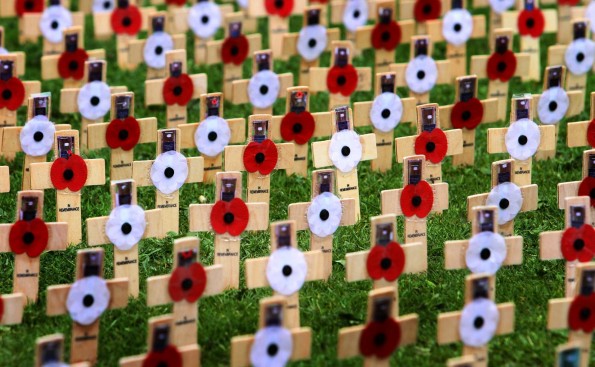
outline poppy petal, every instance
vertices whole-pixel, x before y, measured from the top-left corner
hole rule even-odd
[[[11,227],[9,235],[9,243],[11,250],[16,254],[26,253],[29,257],[34,258],[40,256],[46,248],[48,243],[49,234],[47,226],[43,220],[39,218],[35,218],[28,221],[20,220],[13,224]]]
[[[517,25],[519,32],[521,36],[530,36],[534,38],[540,37],[544,30],[545,21],[543,13],[540,8],[535,8],[531,10],[523,9],[517,19]]]
[[[194,91],[194,85],[192,79],[186,74],[182,74],[177,77],[168,77],[165,82],[163,88],[163,94],[164,100],[167,105],[172,105],[176,104],[182,106],[187,105],[190,101],[193,95]]]
[[[280,128],[282,140],[289,142],[295,141],[295,143],[301,145],[305,144],[310,140],[314,133],[315,127],[315,121],[312,115],[309,111],[303,111],[299,113],[293,112],[287,113],[282,119]]]
[[[593,119],[589,124],[587,131],[587,140],[590,146],[594,148],[595,148],[595,119]]]
[[[339,93],[344,96],[349,96],[355,91],[357,87],[358,77],[357,72],[353,65],[349,64],[342,67],[338,66],[333,66],[329,71],[327,75],[327,86],[330,93],[334,94]]]
[[[414,17],[417,22],[424,22],[428,20],[438,19],[440,15],[441,11],[441,2],[438,0],[416,0],[414,7]]]
[[[424,131],[415,139],[415,153],[424,155],[429,161],[436,164],[442,162],[446,155],[448,147],[448,141],[444,132],[440,128],[436,128],[430,132]]]
[[[290,16],[294,6],[294,0],[265,0],[265,9],[269,15],[276,15],[284,18]]]
[[[16,111],[20,107],[21,107],[25,98],[25,88],[21,80],[15,77],[11,77],[11,78],[1,84],[0,85],[1,92],[0,96],[3,101],[4,106],[11,111]]]
[[[478,99],[474,97],[466,101],[458,101],[453,107],[450,115],[452,124],[454,128],[459,129],[465,128],[471,130],[475,129],[482,121],[484,112],[483,105]]]
[[[125,8],[117,8],[114,10],[112,12],[110,20],[112,28],[115,34],[119,34],[136,35],[140,30],[142,23],[142,17],[139,8],[133,5],[129,5]]]
[[[490,56],[487,63],[487,72],[489,80],[499,80],[503,82],[509,81],[514,75],[516,71],[516,67],[517,63],[516,57],[512,51],[508,50],[503,53],[496,52],[491,55]]]
[[[392,20],[388,23],[377,23],[374,27],[371,34],[371,40],[372,46],[376,49],[383,49],[388,51],[392,51],[400,44],[401,40],[401,29],[398,23]]]
[[[229,202],[229,210],[233,215],[233,220],[229,227],[228,231],[230,235],[235,236],[239,236],[246,228],[248,224],[250,216],[248,208],[244,201],[238,198],[235,198]]]
[[[225,39],[222,45],[221,50],[221,58],[224,64],[232,63],[236,65],[241,65],[247,57],[249,46],[247,39],[244,35],[240,35],[236,37],[229,37]]]
[[[591,207],[595,207],[595,177],[592,177],[588,176],[590,177],[585,177],[581,182],[578,189],[578,196],[588,196],[590,197]]]
[[[570,306],[568,313],[568,324],[570,329],[576,331],[581,330],[586,333],[591,333],[595,328],[595,293],[591,293],[590,295],[579,295],[575,297]]]
[[[409,184],[402,190],[400,200],[401,210],[406,217],[411,217],[415,215],[419,218],[425,218],[429,213],[433,207],[434,197],[432,187],[425,181],[421,181],[416,184]]]
[[[561,251],[564,257],[568,261],[573,261],[577,260],[580,262],[587,262],[592,260],[595,254],[595,231],[590,224],[583,224],[580,228],[570,227],[565,230],[562,236],[561,243]]]

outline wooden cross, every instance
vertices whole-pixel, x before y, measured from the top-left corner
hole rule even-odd
[[[267,365],[268,359],[274,359],[275,362],[281,360],[285,363],[309,359],[311,354],[312,330],[308,327],[302,327],[290,328],[287,315],[288,309],[288,302],[286,298],[281,296],[262,298],[259,302],[259,331],[253,335],[234,336],[231,340],[231,367],[247,367],[259,362],[263,365]],[[275,335],[278,337],[270,337]]]
[[[163,219],[159,208],[145,211],[137,204],[137,189],[134,180],[111,181],[111,186],[112,208],[109,216],[105,216],[86,219],[87,233],[87,245],[94,246],[112,243],[114,255],[113,259],[114,277],[119,278],[128,278],[129,282],[128,295],[137,298],[139,294],[139,251],[138,244],[142,238],[163,238],[167,233],[163,231],[161,223]]]
[[[434,212],[440,212],[449,208],[449,199],[448,184],[443,182],[430,184],[427,180],[427,175],[424,171],[426,167],[426,161],[424,155],[414,155],[416,156],[405,157],[403,161],[403,189],[382,190],[381,195],[381,204],[382,214],[405,215],[405,243],[420,242],[427,247],[427,214]]]
[[[330,23],[336,25],[343,25],[345,28],[345,39],[354,42],[357,28],[365,26],[368,20],[375,20],[375,14],[376,1],[368,0],[330,0]],[[359,49],[354,50],[356,57],[360,54]]]
[[[590,115],[589,120],[577,122],[572,122],[567,124],[567,145],[570,147],[588,147],[595,148],[595,122],[593,122],[595,119],[595,92],[591,92],[590,97]]]
[[[155,160],[134,161],[132,176],[138,186],[155,186],[156,197],[155,201],[157,209],[161,209],[162,227],[164,233],[172,232],[179,233],[179,219],[180,187],[186,183],[203,182],[204,168],[204,161],[202,157],[184,157],[180,152],[182,138],[179,129],[162,129],[157,131],[157,156]]]
[[[79,0],[79,7],[78,9],[86,15],[91,14],[98,12],[107,12],[112,10],[115,6],[115,2],[112,0],[106,0],[102,2],[95,0]]]
[[[224,284],[222,280],[224,273],[222,264],[205,267],[200,263],[200,256],[199,239],[195,237],[187,237],[174,240],[172,273],[147,278],[147,306],[155,306],[173,303],[173,318],[175,325],[173,332],[173,343],[179,347],[197,344],[198,310],[198,300],[203,297],[220,294],[224,288]]]
[[[463,342],[463,356],[469,356],[474,359],[473,367],[488,367],[488,343],[494,336],[510,334],[514,331],[515,319],[515,303],[507,303],[495,304],[495,275],[479,274],[471,274],[466,277],[465,286],[465,305],[462,311],[456,311],[438,314],[438,322],[437,341],[440,345],[458,342]]]
[[[54,334],[36,338],[35,357],[34,367],[39,367],[55,365],[64,365],[64,338],[63,334]],[[85,362],[79,362],[81,363],[70,364],[71,367],[90,367],[89,363]]]
[[[18,108],[26,105],[29,97],[33,94],[40,93],[41,85],[41,81],[21,81],[17,74],[18,66],[18,59],[16,55],[12,54],[0,55],[0,82],[2,93],[0,101],[0,127],[16,126],[17,114]],[[13,87],[8,85],[8,80],[12,80]],[[21,85],[18,88],[13,85]]]
[[[17,17],[21,18],[24,14],[24,13],[31,12],[42,14],[41,13],[46,4],[31,3],[29,4],[22,4],[25,11],[22,15],[18,13],[17,4],[21,3],[21,0],[8,0],[0,2],[0,18],[4,18]],[[63,0],[62,3],[64,7],[69,8],[70,0]],[[41,9],[37,9],[34,5],[41,5]]]
[[[55,132],[54,149],[54,162],[36,162],[30,164],[31,178],[31,188],[35,190],[54,189],[56,193],[56,221],[68,223],[68,243],[73,244],[79,244],[82,240],[81,206],[82,188],[88,186],[105,185],[105,161],[101,159],[83,159],[80,155],[78,138],[80,133],[76,130],[64,130]]]
[[[5,30],[4,26],[0,26],[0,54],[5,54],[7,53],[16,57],[16,75],[20,76],[24,76],[26,68],[26,56],[25,52],[21,51],[11,51],[7,50],[5,40]]]
[[[92,150],[106,148],[110,148],[110,180],[120,180],[132,178],[133,172],[134,149],[138,144],[151,143],[157,141],[157,119],[153,117],[135,119],[134,110],[134,96],[133,91],[111,94],[111,105],[110,118],[111,122],[107,123],[95,123],[88,125],[88,134],[87,149]]]
[[[332,109],[331,114],[331,127],[332,135],[330,140],[312,142],[313,158],[313,166],[316,168],[333,167],[337,168],[336,183],[338,190],[340,199],[351,198],[356,199],[355,208],[356,217],[359,221],[360,213],[359,192],[357,168],[360,162],[377,158],[376,139],[373,133],[369,134],[359,135],[354,130],[352,111],[348,106],[340,106]]]
[[[398,315],[398,297],[397,290],[393,287],[383,287],[369,292],[367,309],[366,324],[347,327],[339,330],[337,352],[337,357],[341,360],[360,356],[364,357],[364,366],[375,367],[389,367],[391,357],[397,348],[413,344],[417,341],[419,324],[418,314]]]
[[[445,15],[452,5],[450,2],[440,1],[408,0],[404,0],[399,3],[399,19],[411,19],[415,20],[416,28],[416,34],[421,35],[428,34],[428,22],[432,20],[436,20]]]
[[[558,197],[558,205],[559,209],[564,209],[565,207],[566,198],[578,196],[587,196],[591,199],[590,208],[592,221],[591,224],[595,227],[595,201],[593,201],[595,198],[594,181],[595,183],[595,149],[583,151],[582,172],[581,181],[575,181],[562,183],[558,183],[557,187]]]
[[[117,278],[106,281],[103,277],[103,268],[104,253],[103,249],[87,249],[77,251],[75,282],[73,284],[55,285],[49,286],[47,290],[47,298],[46,315],[51,316],[69,314],[73,322],[72,329],[70,363],[86,361],[93,365],[97,360],[100,325],[100,316],[108,309],[114,309],[126,307],[128,303],[128,278]]]

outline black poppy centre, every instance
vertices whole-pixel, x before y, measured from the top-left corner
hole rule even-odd
[[[391,111],[387,108],[386,108],[382,110],[381,114],[382,118],[386,119],[390,117],[391,113]]]
[[[476,329],[481,329],[483,326],[485,322],[483,317],[479,316],[475,318],[473,324]]]
[[[462,112],[461,117],[462,120],[465,121],[469,120],[471,117],[471,112],[468,110],[466,110]]]
[[[499,205],[500,208],[503,209],[503,210],[508,208],[510,204],[509,200],[505,198],[504,198],[500,200]]]
[[[127,235],[132,231],[132,227],[130,223],[127,222],[123,224],[122,223],[121,230],[123,234]]]
[[[40,131],[36,131],[33,135],[33,137],[34,141],[39,142],[43,140],[44,136],[44,134]]]
[[[234,214],[230,212],[226,212],[228,213],[225,213],[223,218],[225,223],[228,224],[229,224],[233,223],[234,219]]]
[[[556,101],[551,101],[548,106],[550,112],[554,112],[557,108],[557,106],[558,106]]]
[[[78,61],[74,60],[73,60],[69,62],[68,66],[69,70],[74,71],[76,71],[78,69],[79,65]]]
[[[2,98],[5,100],[10,100],[12,96],[12,92],[10,90],[6,89],[2,92]]]
[[[322,210],[321,210],[319,214],[319,218],[324,221],[325,221],[329,218],[330,214],[329,214],[328,210],[324,209]]]
[[[129,137],[129,133],[128,130],[124,129],[123,129],[118,132],[118,136],[119,140],[123,141],[127,139]]]
[[[63,177],[66,181],[70,181],[74,176],[74,171],[73,173],[72,169],[66,169],[63,173]]]
[[[259,90],[262,95],[266,95],[268,93],[269,89],[267,85],[261,85]]]
[[[346,80],[345,76],[341,75],[342,76],[337,77],[337,83],[339,86],[343,86],[346,82]]]
[[[507,66],[506,62],[502,61],[498,62],[497,66],[497,70],[500,72],[504,72],[506,70]]]
[[[161,55],[163,52],[163,47],[161,46],[157,46],[155,49],[155,54],[157,55]]]
[[[384,345],[386,341],[386,335],[383,333],[379,333],[374,336],[374,345],[379,346],[377,347]]]
[[[284,265],[282,269],[282,274],[287,277],[291,275],[293,271],[291,266],[289,265]]]
[[[216,140],[217,138],[217,133],[213,131],[212,131],[210,132],[209,132],[208,136],[208,140],[212,142]]]
[[[203,15],[201,18],[201,22],[204,24],[207,24],[209,21],[209,17],[207,15]]]
[[[343,146],[341,150],[341,154],[345,157],[349,156],[350,154],[350,148],[347,146]]]
[[[518,142],[519,144],[524,146],[526,143],[527,145],[528,139],[525,135],[521,135],[520,137],[519,135]]]
[[[167,167],[164,171],[164,173],[165,177],[169,179],[170,178],[174,176],[175,172],[173,168],[169,167]]]
[[[301,132],[303,129],[303,127],[301,123],[297,122],[292,126],[292,131],[297,134]]]
[[[355,10],[353,13],[353,17],[357,19],[358,18],[359,18],[361,14],[359,10]]]
[[[584,249],[585,245],[585,244],[584,240],[579,238],[580,239],[576,239],[573,244],[573,248],[577,251],[581,251]]]
[[[260,164],[265,161],[265,154],[261,152],[260,152],[255,155],[255,161]]]
[[[417,73],[417,77],[420,81],[421,80],[425,78],[425,71],[421,70],[420,69]]]
[[[90,102],[92,106],[97,106],[100,102],[100,98],[96,96],[92,96],[94,97],[91,97]]]
[[[274,357],[278,352],[279,348],[277,344],[273,343],[267,347],[267,354],[272,357]]]
[[[193,285],[193,283],[192,279],[188,278],[185,278],[181,283],[181,288],[185,291],[187,291],[191,289]]]
[[[122,25],[125,27],[129,27],[131,25],[132,21],[130,18],[130,17],[127,16],[122,19]]]
[[[426,150],[431,153],[436,149],[436,144],[433,142],[427,142],[426,145]]]
[[[22,239],[24,244],[28,245],[34,242],[35,238],[34,234],[31,232],[27,232],[23,234],[23,238]]]
[[[588,320],[591,316],[591,312],[590,308],[586,307],[584,308],[582,308],[579,313],[579,318],[583,321],[584,321]]]
[[[317,43],[316,39],[313,38],[308,41],[308,45],[311,49],[312,48],[316,47]]]
[[[427,15],[431,13],[432,11],[432,6],[429,4],[425,4],[427,5],[424,5],[422,9],[423,13]]]
[[[531,29],[535,26],[535,22],[533,18],[530,18],[526,20],[526,24],[527,28]]]
[[[585,57],[584,53],[583,52],[579,52],[576,56],[576,60],[577,62],[581,62],[584,61]]]
[[[106,11],[107,10],[111,9],[111,5],[110,1],[106,1],[103,3],[103,7]]]
[[[463,26],[459,23],[455,23],[457,24],[454,24],[453,29],[457,33],[461,31],[462,27]]]
[[[35,1],[27,1],[24,3],[24,7],[27,11],[31,11],[33,10],[35,5],[34,2]]]
[[[380,263],[380,267],[384,270],[387,270],[391,268],[392,264],[392,262],[390,258],[386,257],[382,259]]]
[[[595,188],[592,188],[589,193],[589,195],[591,199],[595,199]]]
[[[389,32],[388,31],[384,31],[381,35],[381,37],[382,41],[386,42],[390,40],[391,36]]]
[[[490,249],[486,248],[483,248],[480,253],[480,258],[483,260],[488,260],[490,258],[491,254],[491,253]]]
[[[181,86],[178,86],[174,87],[172,91],[175,96],[180,96],[182,94],[183,90]]]
[[[53,20],[55,21],[52,21],[50,27],[51,25],[51,28],[55,30],[58,29],[59,25],[59,22],[57,20]]]
[[[233,45],[230,50],[230,54],[233,56],[236,56],[239,52],[239,48],[237,46]]]
[[[422,199],[419,195],[415,195],[411,200],[412,205],[415,207],[419,207],[421,205],[422,201]]]
[[[94,299],[93,295],[89,294],[88,294],[83,297],[83,305],[86,307],[91,307],[94,303]]]

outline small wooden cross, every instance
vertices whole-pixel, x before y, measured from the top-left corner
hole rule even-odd
[[[360,356],[364,358],[364,366],[375,367],[389,367],[391,357],[397,348],[413,344],[417,341],[419,324],[418,314],[398,315],[398,297],[397,290],[393,287],[383,287],[369,292],[367,309],[366,324],[341,328],[338,335],[337,357],[341,360]]]
[[[64,338],[63,334],[53,334],[38,338],[36,339],[35,356],[35,361],[34,366],[39,367],[57,365],[57,366],[64,365]],[[90,367],[89,363],[85,362],[78,363],[67,365],[73,367]]]
[[[0,302],[3,306],[3,311],[0,315],[0,325],[12,325],[19,324],[22,322],[24,311],[25,306],[27,302],[26,296],[22,293],[15,293],[11,294],[6,294],[0,295]]]
[[[345,28],[345,39],[354,42],[357,28],[365,26],[368,20],[374,20],[376,12],[375,13],[376,1],[370,0],[333,0],[329,2],[330,4],[330,23],[334,25],[343,25]],[[357,57],[360,54],[359,50],[355,48],[354,52]]]
[[[347,106],[340,106],[332,109],[331,114],[331,127],[332,135],[330,140],[312,142],[313,158],[313,166],[316,168],[333,167],[337,168],[336,183],[340,199],[352,198],[356,199],[355,208],[356,217],[359,221],[360,214],[359,191],[357,168],[360,162],[377,158],[376,139],[373,133],[369,134],[359,135],[354,131],[353,117],[351,108]]]
[[[47,298],[46,315],[51,316],[69,314],[73,322],[72,329],[70,362],[74,363],[86,361],[93,365],[97,360],[100,325],[100,317],[106,310],[126,307],[128,303],[128,278],[119,278],[107,280],[103,278],[103,268],[104,253],[103,249],[87,249],[77,251],[75,283],[71,284],[49,286],[47,290]]]
[[[310,327],[302,327],[290,328],[287,315],[288,309],[287,298],[280,296],[262,298],[259,302],[259,329],[257,334],[236,336],[231,339],[231,367],[247,367],[255,364],[265,366],[276,362],[283,366],[289,361],[295,362],[309,359],[311,354],[312,331]]]
[[[595,92],[591,92],[590,97],[590,116],[588,121],[572,122],[567,124],[567,145],[570,147],[588,147],[595,148]]]
[[[33,94],[40,93],[41,85],[41,81],[21,81],[17,74],[17,69],[18,59],[16,55],[12,54],[0,55],[0,86],[2,107],[0,107],[0,127],[16,126],[17,114],[18,108],[26,105],[29,97]]]
[[[565,207],[566,198],[577,196],[587,196],[591,199],[590,208],[592,221],[591,224],[595,227],[595,149],[583,151],[582,159],[582,177],[581,181],[575,181],[562,183],[558,183],[557,187],[558,197],[558,205],[559,209],[564,209]]]
[[[463,356],[471,356],[474,360],[472,366],[477,367],[488,367],[488,344],[495,335],[505,335],[514,332],[515,318],[515,303],[507,303],[495,304],[495,298],[496,284],[494,275],[482,274],[471,274],[466,277],[465,286],[465,305],[462,311],[456,311],[438,314],[437,341],[440,345],[459,342],[463,342]]]
[[[80,154],[77,130],[64,130],[55,132],[54,149],[54,162],[36,162],[30,164],[31,178],[31,188],[35,190],[54,189],[56,193],[56,221],[68,223],[68,243],[73,244],[79,244],[82,240],[81,206],[82,188],[86,186],[105,185],[105,161],[101,159],[83,159]]]
[[[435,0],[404,0],[399,3],[399,19],[411,19],[415,20],[416,27],[415,34],[419,35],[428,34],[428,22],[432,20],[436,20],[445,15],[452,5],[450,2]]]
[[[5,36],[5,30],[4,26],[0,26],[0,54],[5,54],[7,53],[16,57],[16,75],[20,76],[24,76],[26,68],[26,56],[25,52],[21,51],[10,51],[6,49]]]
[[[424,155],[414,155],[403,159],[403,189],[382,190],[381,195],[381,204],[382,214],[405,215],[405,243],[420,242],[427,247],[427,214],[434,212],[440,212],[449,208],[449,197],[448,184],[443,182],[430,184],[427,180],[427,175],[424,171],[427,166]]]
[[[205,267],[200,263],[199,249],[199,239],[195,237],[187,237],[174,240],[172,273],[147,278],[147,306],[155,306],[173,303],[173,317],[175,325],[173,332],[173,343],[179,347],[197,344],[198,310],[198,300],[203,297],[220,294],[224,288],[223,277],[224,273],[222,264]]]

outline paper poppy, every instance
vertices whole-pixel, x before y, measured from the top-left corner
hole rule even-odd
[[[289,296],[299,291],[302,287],[306,279],[308,272],[308,266],[304,254],[298,249],[291,247],[281,247],[274,251],[269,258],[266,268],[266,277],[271,287],[275,292],[285,296]]]
[[[580,0],[558,0],[557,2],[559,6],[573,6],[578,5],[579,1]]]
[[[453,127],[457,129],[461,129],[463,128],[471,130],[475,129],[482,121],[484,111],[483,104],[475,97],[465,101],[459,101],[452,108],[450,117]]]
[[[371,249],[367,257],[366,266],[368,274],[372,279],[377,280],[384,278],[387,281],[391,282],[397,279],[403,271],[405,263],[405,254],[401,246],[395,242],[391,242],[385,246],[377,244]]]
[[[24,100],[25,96],[25,88],[21,80],[15,77],[12,77],[7,80],[0,79],[0,109],[6,108],[12,111],[16,111],[22,104]]]
[[[595,177],[585,177],[581,182],[578,189],[578,196],[589,196],[590,198],[591,206],[595,208]]]
[[[589,123],[589,125],[587,131],[587,140],[590,146],[595,148],[595,119]]]
[[[448,141],[444,132],[440,128],[436,128],[431,131],[432,132],[424,131],[415,139],[415,153],[424,155],[426,159],[433,163],[440,163],[446,155],[448,146]]]
[[[465,261],[467,266],[473,274],[482,273],[487,273],[491,275],[496,274],[507,256],[507,250],[504,237],[498,233],[488,231],[484,231],[474,235],[470,240],[465,255]]]
[[[58,71],[61,78],[66,79],[71,78],[77,80],[81,80],[84,76],[84,67],[85,63],[88,59],[88,55],[85,50],[80,48],[73,51],[64,51],[60,56],[58,62]]]
[[[483,347],[491,340],[496,333],[499,321],[499,311],[497,306],[492,300],[485,298],[478,298],[466,304],[461,314],[459,325],[459,334],[464,345],[474,347]]]
[[[592,69],[595,59],[595,43],[593,40],[585,38],[579,38],[572,41],[566,48],[564,55],[564,62],[569,72],[575,75],[583,75],[587,73]]]
[[[49,5],[43,12],[38,23],[38,27],[44,39],[51,43],[57,44],[63,41],[63,34],[65,30],[73,26],[73,19],[72,14],[68,9],[61,5]]]
[[[438,71],[436,62],[432,57],[425,55],[418,55],[407,64],[405,71],[405,80],[409,89],[417,94],[421,94],[429,92],[434,87],[438,80]]]
[[[143,58],[146,65],[151,68],[158,69],[162,69],[166,67],[166,53],[174,49],[174,42],[172,36],[163,31],[155,31],[146,39],[143,50]]]
[[[258,171],[262,175],[266,175],[270,174],[277,164],[278,158],[278,151],[276,145],[270,139],[266,139],[260,143],[256,142],[252,142],[244,149],[243,158],[243,162],[245,167],[248,172],[253,173]]]
[[[517,25],[519,32],[521,36],[530,36],[534,38],[540,37],[544,31],[545,21],[543,13],[540,8],[535,8],[531,10],[525,9],[521,11],[517,19]]]
[[[318,59],[322,53],[326,50],[328,41],[327,34],[327,30],[325,26],[318,24],[313,25],[309,25],[302,28],[299,33],[296,48],[300,56],[307,61],[313,61]]]
[[[158,351],[157,350],[153,350],[148,353],[143,362],[142,367],[183,367],[183,361],[182,357],[180,353],[176,347],[172,345],[167,345],[166,347]]]
[[[558,86],[554,87],[551,87],[545,90],[540,96],[537,108],[538,115],[540,122],[547,125],[559,123],[566,115],[570,102],[568,95],[564,89]]]
[[[516,70],[517,62],[516,57],[512,51],[508,50],[502,53],[494,52],[489,58],[487,64],[487,75],[490,80],[499,80],[503,82],[509,81],[514,75]]]
[[[212,115],[203,120],[195,131],[194,138],[195,144],[199,152],[203,155],[211,157],[215,157],[223,152],[225,147],[229,144],[231,136],[231,131],[227,122],[227,121],[220,117]]]
[[[188,177],[188,160],[184,155],[174,150],[172,150],[159,154],[151,167],[150,177],[157,190],[166,195],[169,195],[179,190],[186,181]]]
[[[236,37],[227,37],[224,41],[221,47],[221,58],[224,64],[232,63],[236,65],[241,65],[244,61],[248,54],[249,46],[247,38],[243,35],[240,35]]]
[[[186,4],[187,0],[165,0],[165,1],[167,5],[184,6]]]
[[[47,248],[49,234],[47,226],[43,220],[39,218],[35,218],[31,220],[19,220],[11,226],[9,234],[9,245],[13,253],[18,254],[26,253],[29,257],[34,258],[40,256],[42,252]]]
[[[127,251],[134,247],[142,239],[146,229],[145,211],[139,206],[126,204],[115,207],[111,212],[105,226],[105,234],[114,245],[121,251]]]
[[[280,129],[282,140],[289,142],[293,141],[300,145],[306,144],[312,138],[315,128],[315,121],[312,115],[309,111],[303,111],[298,113],[292,112],[287,113],[282,119]]]
[[[312,201],[308,208],[306,215],[308,226],[311,232],[318,237],[323,238],[334,234],[340,225],[343,213],[341,200],[337,196],[330,192],[323,192],[312,199]]]
[[[115,1],[117,0],[93,0],[92,11],[92,13],[108,12],[113,10],[115,7]]]
[[[254,341],[250,349],[250,365],[256,367],[277,367],[286,366],[291,358],[293,350],[293,341],[291,332],[287,329],[281,326],[266,326],[258,331],[254,337]]]
[[[374,128],[383,132],[387,132],[391,131],[397,127],[401,120],[403,112],[403,104],[400,97],[394,93],[390,92],[384,92],[377,96],[376,96],[372,104],[369,115],[370,120]]]
[[[580,262],[588,262],[592,260],[595,254],[595,229],[589,224],[583,224],[580,228],[571,227],[567,228],[562,235],[561,244],[561,250],[562,254],[567,261],[573,261],[577,260]]]
[[[87,119],[92,120],[97,120],[103,118],[111,108],[111,92],[109,86],[103,81],[96,80],[85,84],[80,89],[77,98],[77,104],[80,114]]]
[[[168,291],[171,298],[174,302],[185,300],[190,303],[196,302],[202,295],[206,287],[207,280],[205,271],[202,265],[198,262],[194,262],[187,266],[177,266],[170,277],[168,285]]]
[[[416,184],[409,184],[402,190],[400,198],[400,204],[403,214],[407,217],[417,216],[419,218],[424,218],[428,215],[432,208],[434,203],[434,194],[431,186],[425,181],[421,181]]]
[[[265,6],[266,12],[270,15],[276,15],[284,18],[290,16],[294,6],[294,0],[265,0]]]
[[[45,115],[37,115],[28,121],[21,130],[19,137],[21,148],[25,154],[36,157],[45,156],[52,149],[54,142],[55,126]]]
[[[134,5],[129,4],[127,7],[123,8],[119,7],[113,10],[110,19],[112,28],[114,32],[119,35],[123,34],[132,35],[136,35],[140,31],[142,23],[142,16],[140,10]]]
[[[350,172],[356,168],[362,158],[363,152],[363,147],[358,134],[352,130],[342,130],[332,135],[329,147],[329,156],[334,166],[340,171],[345,173]]]
[[[140,139],[140,126],[137,120],[133,116],[129,116],[122,120],[117,118],[111,121],[107,127],[105,138],[108,146],[112,149],[120,148],[126,151],[128,151],[134,148]]]
[[[515,159],[523,161],[528,159],[535,155],[539,147],[541,140],[541,132],[538,125],[533,121],[526,118],[523,118],[512,123],[508,128],[505,137],[505,143],[508,153]]]
[[[215,203],[210,214],[210,223],[216,233],[221,234],[228,233],[233,236],[239,236],[246,228],[248,224],[250,214],[247,206],[244,201],[238,198],[235,198],[230,201],[226,201],[220,200]]]
[[[188,10],[187,23],[197,37],[203,39],[207,39],[213,37],[218,29],[221,27],[222,21],[222,14],[219,5],[212,1],[198,1]]]
[[[327,75],[327,87],[330,93],[334,94],[339,93],[344,96],[349,96],[356,90],[358,81],[358,77],[357,72],[354,66],[349,64],[342,67],[334,65],[329,71]]]
[[[194,91],[194,85],[192,79],[186,74],[182,74],[176,77],[171,76],[167,78],[163,86],[163,97],[166,104],[170,106],[176,104],[182,106],[187,105],[192,98]]]
[[[26,13],[39,13],[43,12],[45,0],[16,0],[15,3],[16,12],[19,18]]]
[[[72,320],[81,325],[91,325],[96,321],[109,306],[111,296],[110,291],[105,280],[98,276],[87,276],[77,280],[71,287],[67,295],[66,306]]]
[[[460,46],[466,43],[473,33],[473,19],[471,13],[466,9],[459,8],[457,9],[452,9],[444,15],[442,23],[442,32],[443,36],[448,43],[456,46]]]
[[[352,0],[346,2],[343,12],[342,18],[343,24],[347,30],[351,32],[355,32],[358,28],[366,24],[368,17],[368,2],[365,0]]]
[[[387,23],[381,22],[377,23],[374,27],[371,34],[371,42],[372,46],[376,49],[383,49],[388,51],[392,51],[400,44],[401,40],[401,29],[399,24],[393,20]]]
[[[433,20],[439,18],[441,13],[441,0],[416,0],[414,7],[414,17],[417,22],[424,22],[428,20]]]
[[[498,224],[503,225],[513,220],[520,211],[523,203],[523,198],[521,189],[515,184],[511,182],[504,182],[493,187],[488,195],[486,202],[486,205],[491,206],[496,206],[498,209]]]
[[[595,328],[595,292],[588,295],[579,295],[574,298],[570,306],[568,313],[568,324],[571,330],[577,331],[581,330],[585,333],[590,334]]]
[[[271,70],[262,70],[257,72],[250,78],[247,91],[250,102],[254,107],[263,109],[272,107],[278,97],[280,88],[280,83],[279,76]]]
[[[60,190],[69,189],[70,191],[77,192],[83,187],[87,180],[88,171],[85,161],[78,155],[73,154],[66,158],[60,157],[53,162],[51,167],[50,174],[51,182],[56,190]]]
[[[360,353],[366,357],[370,357],[374,356],[380,359],[386,359],[393,353],[399,344],[401,336],[401,331],[399,323],[390,317],[382,321],[371,321],[365,326],[360,337],[359,344]]]

